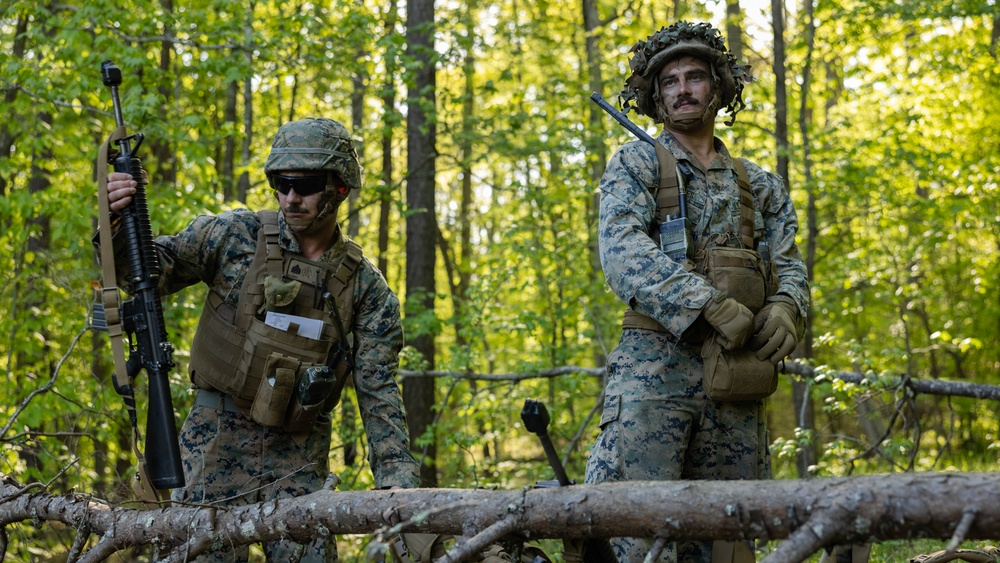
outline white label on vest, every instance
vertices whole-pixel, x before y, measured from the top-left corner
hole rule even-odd
[[[320,340],[322,335],[323,321],[295,315],[284,314],[268,311],[264,321],[265,325],[273,327],[288,332],[294,325],[297,335],[315,340]]]

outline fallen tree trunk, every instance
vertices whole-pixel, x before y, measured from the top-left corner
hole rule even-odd
[[[211,545],[240,545],[283,538],[300,540],[332,534],[369,534],[387,531],[381,514],[395,509],[404,521],[394,530],[464,535],[444,561],[463,561],[472,555],[469,546],[487,545],[503,535],[517,532],[530,539],[634,536],[672,539],[785,539],[764,561],[771,563],[798,563],[825,546],[885,540],[932,538],[957,541],[1000,537],[1000,473],[926,473],[799,480],[744,482],[687,481],[679,482],[636,482],[520,490],[423,489],[351,492],[320,491],[300,498],[245,506],[228,510],[179,506],[150,511],[107,506],[82,495],[55,495],[31,492],[8,478],[0,487],[0,527],[23,521],[57,521],[76,528],[82,536],[97,535],[100,539],[79,561],[98,561],[123,548],[153,543],[175,546],[168,560],[179,561],[206,551]]]

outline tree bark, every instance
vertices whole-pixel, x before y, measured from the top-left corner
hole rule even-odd
[[[395,531],[464,535],[449,555],[449,560],[464,560],[463,545],[489,544],[506,534],[519,533],[530,539],[632,536],[683,540],[706,539],[785,539],[763,562],[801,562],[827,545],[921,538],[958,541],[992,539],[1000,525],[1000,503],[995,502],[1000,473],[926,473],[758,482],[712,481],[636,482],[518,490],[427,489],[337,492],[324,490],[302,497],[223,510],[186,507],[146,510],[111,507],[82,495],[56,496],[35,492],[7,478],[0,487],[0,526],[26,521],[58,521],[101,539],[79,561],[91,561],[121,548],[158,542],[172,546],[172,561],[205,552],[210,545],[240,545],[283,538],[301,540],[329,534],[369,534],[390,531],[380,515],[395,509],[403,520]]]
[[[409,215],[406,221],[406,315],[433,315],[435,292],[435,246],[436,222],[435,199],[436,119],[435,111],[436,89],[436,56],[434,50],[434,0],[416,0],[408,3],[406,13],[407,57],[415,67],[413,80],[408,90],[407,117],[408,175],[406,193]],[[412,380],[403,384],[403,398],[412,442],[416,443],[433,424],[434,380]],[[437,480],[435,465],[436,449],[432,438],[428,445],[413,447],[420,462],[420,478],[422,486],[436,486]],[[428,367],[433,370],[435,356],[434,333],[429,329],[408,338],[408,343],[421,353]]]
[[[783,0],[771,0],[774,52],[773,71],[775,75],[775,109],[776,173],[783,178],[790,191],[788,162],[787,99],[785,63],[784,24],[784,7]]]

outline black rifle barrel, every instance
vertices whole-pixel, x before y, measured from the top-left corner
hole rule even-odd
[[[657,141],[634,123],[622,112],[611,106],[598,92],[593,92],[590,97],[592,101],[600,107],[634,135],[641,140],[651,145],[655,145]],[[678,181],[679,217],[686,218],[686,196],[684,186],[684,179],[683,174],[678,173]]]
[[[161,270],[154,246],[145,189],[147,181],[139,159],[135,154],[145,137],[140,133],[117,140],[119,152],[111,161],[115,171],[129,173],[138,184],[131,202],[121,213],[122,222],[121,226],[132,289],[132,299],[123,305],[123,329],[130,334],[130,354],[127,364],[129,377],[133,378],[142,368],[147,371],[149,401],[147,411],[145,465],[150,484],[158,489],[168,489],[185,486],[169,383],[169,372],[175,365],[172,359],[173,348],[167,338],[158,287]],[[103,83],[111,89],[116,124],[119,128],[125,126],[117,87],[121,84],[121,71],[111,60],[102,62]],[[135,148],[131,144],[131,139],[136,139]]]

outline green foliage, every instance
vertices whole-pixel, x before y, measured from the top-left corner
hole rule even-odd
[[[116,501],[128,498],[121,485],[133,467],[126,416],[110,383],[111,362],[106,335],[84,330],[97,270],[90,243],[96,217],[94,157],[113,125],[110,96],[98,77],[101,60],[112,59],[123,69],[122,103],[129,129],[147,134],[141,155],[151,178],[149,200],[154,231],[175,232],[196,216],[241,205],[274,206],[261,170],[274,130],[288,120],[319,114],[352,124],[351,96],[357,82],[364,85],[359,143],[368,176],[349,221],[370,260],[386,259],[389,285],[405,297],[405,95],[416,61],[406,59],[402,13],[387,26],[389,3],[340,0],[305,3],[256,2],[235,4],[213,0],[42,3],[13,0],[0,8],[0,241],[0,365],[6,397],[0,424],[17,417],[1,437],[0,470],[24,481],[50,482],[53,492],[88,491]],[[906,396],[896,385],[902,375],[999,384],[1000,252],[1000,96],[992,15],[984,3],[850,1],[815,4],[816,40],[809,59],[801,11],[790,14],[786,39],[792,196],[799,211],[801,248],[810,254],[813,291],[811,364],[870,374],[865,385],[848,385],[822,375],[808,384],[817,414],[814,428],[800,428],[786,378],[771,404],[774,469],[779,479],[796,477],[796,456],[815,448],[814,476],[905,470],[990,470],[999,461],[998,410],[983,401]],[[404,302],[406,337],[431,334],[436,344],[435,370],[457,373],[526,373],[564,365],[598,366],[619,337],[621,302],[608,290],[595,259],[594,148],[613,150],[630,136],[615,125],[590,122],[591,74],[579,6],[568,2],[439,4],[436,19],[437,218],[449,266],[439,259],[434,309]],[[572,477],[580,481],[599,415],[601,380],[581,373],[515,382],[439,378],[433,428],[416,446],[435,439],[442,486],[515,488],[552,477],[537,439],[522,428],[518,414],[525,398],[544,399],[553,417],[550,431]],[[744,91],[748,106],[734,127],[717,130],[732,151],[774,169],[775,89],[768,34],[748,28],[751,63],[759,79]],[[626,74],[628,48],[673,18],[666,5],[646,0],[626,6],[601,0],[595,58],[605,98],[614,99]],[[178,422],[191,404],[185,372],[188,349],[204,296],[197,286],[164,298],[167,327],[179,364],[171,377]],[[359,424],[335,437],[332,459],[346,489],[374,486],[365,463],[344,464],[341,455],[349,443],[367,450]],[[388,248],[377,249],[382,198],[389,200]],[[403,369],[425,370],[428,360],[406,348]],[[684,5],[686,18],[711,18],[712,5]],[[244,173],[250,179],[243,203],[235,187]],[[391,177],[382,177],[385,159],[395,162]],[[391,92],[398,106],[385,108],[381,98]],[[802,90],[808,60],[811,82]]]

